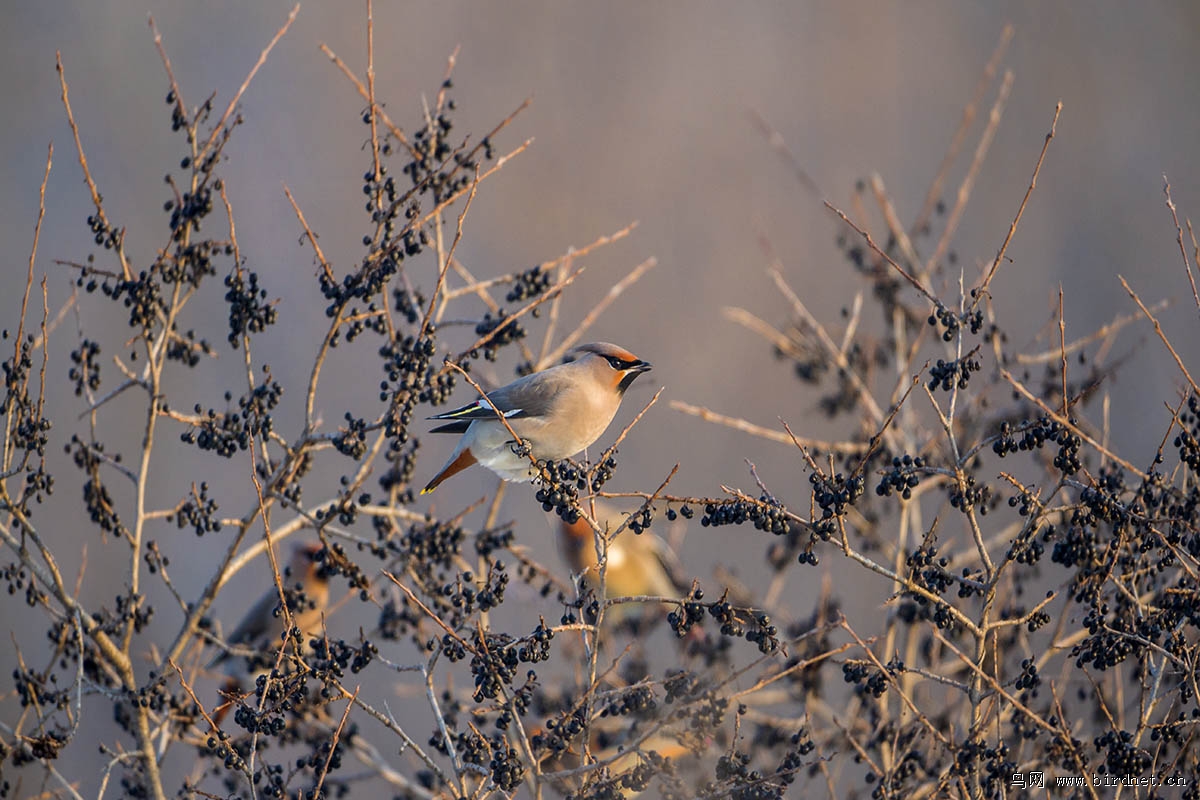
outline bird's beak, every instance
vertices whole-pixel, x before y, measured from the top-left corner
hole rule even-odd
[[[634,374],[638,374],[651,371],[653,365],[648,362],[644,361],[639,361],[633,366],[628,371]]]

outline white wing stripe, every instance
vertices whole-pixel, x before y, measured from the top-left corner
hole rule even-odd
[[[491,403],[485,398],[480,398],[475,405],[477,408],[495,411],[495,410]],[[502,413],[502,416],[508,417],[518,414],[523,410],[519,408],[514,408]]]

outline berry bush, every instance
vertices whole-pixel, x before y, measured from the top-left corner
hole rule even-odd
[[[857,187],[853,215],[829,205],[845,261],[823,267],[851,271],[870,294],[835,322],[810,311],[779,268],[769,276],[792,310],[774,325],[733,309],[776,355],[780,382],[821,395],[812,419],[770,430],[677,401],[674,410],[794,447],[794,476],[771,487],[750,464],[743,487],[714,485],[703,497],[673,491],[680,465],[654,485],[629,490],[620,473],[657,393],[593,460],[534,463],[537,487],[501,488],[471,507],[447,508],[416,496],[435,464],[422,457],[423,419],[502,368],[509,379],[558,363],[593,321],[560,331],[559,305],[586,254],[628,235],[630,229],[512,274],[472,276],[455,256],[470,227],[470,204],[526,145],[506,143],[516,112],[483,132],[460,133],[452,67],[407,128],[376,99],[376,83],[348,72],[364,101],[361,250],[324,253],[318,228],[292,197],[321,325],[287,333],[316,354],[302,381],[284,381],[256,356],[256,339],[298,317],[240,248],[225,159],[244,119],[240,91],[223,110],[211,98],[190,106],[160,43],[166,73],[162,123],[180,152],[166,176],[160,231],[127,231],[106,204],[76,137],[76,156],[96,210],[86,220],[95,248],[68,264],[88,316],[115,319],[120,335],[78,329],[68,364],[49,359],[48,337],[69,337],[39,278],[36,233],[17,323],[4,332],[0,538],[9,603],[41,635],[41,650],[21,649],[0,728],[0,797],[175,797],[616,798],[1025,797],[1014,775],[1183,776],[1186,787],[1129,787],[1129,796],[1199,798],[1200,642],[1200,391],[1182,358],[1154,459],[1137,464],[1112,451],[1096,402],[1118,365],[1095,356],[1111,338],[1148,321],[1156,333],[1144,346],[1175,350],[1156,313],[1127,283],[1132,310],[1098,332],[1067,339],[1061,295],[1053,340],[1040,352],[1016,352],[989,290],[1007,277],[1005,253],[1053,147],[1061,106],[1048,116],[1044,142],[1031,137],[1028,192],[979,270],[958,267],[949,245],[960,210],[932,197],[928,212],[904,228],[874,180]],[[743,527],[737,542],[759,556],[768,581],[751,587],[719,568],[672,596],[611,596],[605,589],[617,537],[651,536],[679,527]],[[257,654],[258,675],[220,691],[207,663],[230,648],[217,596],[251,564],[271,570],[285,626],[272,652]],[[87,607],[57,554],[45,526],[49,503],[80,504],[89,525],[73,534],[125,564],[106,605]],[[501,517],[502,501],[532,505],[594,530],[598,575],[570,575],[525,547],[521,531]],[[847,601],[855,586],[828,583],[815,608],[794,609],[779,600],[787,580],[820,581],[833,565],[888,594],[882,613],[858,615]],[[377,371],[362,383],[363,406],[321,418],[321,382],[345,351],[368,355]],[[186,592],[160,538],[169,534],[221,555],[199,592]],[[292,541],[307,541],[336,601],[326,607],[285,564]],[[156,493],[156,472],[182,452],[204,464],[181,497]],[[218,403],[201,401],[219,357],[234,358],[238,375]],[[78,417],[48,419],[45,398],[56,391],[78,397]],[[71,754],[99,749],[108,765],[101,776],[78,773]],[[237,473],[251,499],[221,496],[210,477]],[[1106,788],[1045,784],[1051,796],[1108,797]],[[595,308],[599,315],[653,264],[636,266]],[[624,522],[606,525],[595,498],[624,500]],[[1187,279],[1200,266],[1175,219]],[[852,435],[828,441],[806,433],[845,422]],[[58,64],[65,113],[76,131],[66,71]],[[324,612],[317,634],[295,622],[313,608]],[[134,432],[107,423],[118,410],[137,416]],[[130,242],[157,237],[152,257],[136,257]],[[881,239],[862,214],[878,201]]]

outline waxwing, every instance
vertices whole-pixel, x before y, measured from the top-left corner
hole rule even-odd
[[[430,493],[446,479],[478,462],[509,482],[533,478],[530,458],[515,451],[513,436],[497,416],[501,412],[514,432],[529,445],[533,458],[540,460],[556,460],[570,457],[594,443],[611,423],[626,390],[638,376],[652,367],[623,348],[609,343],[593,343],[575,347],[573,360],[518,379],[461,408],[431,417],[451,421],[430,431],[434,433],[458,433],[463,435],[446,464],[421,492]]]
[[[677,559],[662,539],[648,531],[638,534],[628,527],[613,536],[607,547],[607,564],[605,572],[606,598],[647,596],[676,598],[684,597],[691,589],[690,582],[685,579]],[[560,520],[558,537],[560,552],[574,574],[583,574],[585,580],[594,587],[599,583],[599,572],[594,531],[585,519],[580,518],[572,524]],[[595,504],[596,522],[609,537],[624,524],[629,515],[597,500]],[[624,609],[619,604],[608,613],[622,617]]]
[[[286,619],[280,607],[280,592],[273,584],[247,612],[226,640],[234,652],[223,651],[210,662],[209,669],[221,667],[227,676],[240,680],[273,667],[285,628]],[[329,599],[329,581],[315,557],[322,547],[319,543],[295,546],[288,567],[280,574],[291,613],[292,623],[303,631],[305,642],[321,633],[323,618]],[[249,656],[237,651],[254,650]]]

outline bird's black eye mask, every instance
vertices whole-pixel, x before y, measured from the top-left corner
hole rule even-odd
[[[628,360],[622,359],[616,356],[605,356],[606,360],[613,369],[619,372],[631,369],[642,364],[640,360]]]

